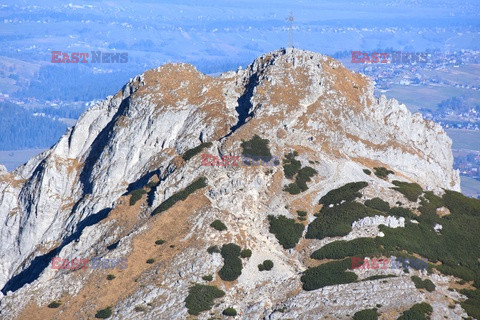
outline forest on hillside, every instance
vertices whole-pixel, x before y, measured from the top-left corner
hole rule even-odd
[[[6,102],[0,102],[0,150],[16,150],[34,148],[48,148],[58,141],[59,137],[66,132],[67,126],[66,124],[54,118],[44,115],[39,115],[35,116],[31,111],[27,110],[22,107],[12,103]]]

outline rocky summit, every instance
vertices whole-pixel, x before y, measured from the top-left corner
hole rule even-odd
[[[146,72],[130,80],[119,92],[90,108],[54,146],[10,173],[0,167],[0,319],[222,319],[228,316],[244,319],[363,319],[367,315],[390,320],[417,314],[434,319],[460,319],[478,314],[479,254],[480,202],[460,195],[459,173],[454,170],[450,139],[439,125],[409,112],[404,104],[374,94],[374,84],[365,76],[349,71],[336,60],[317,53],[289,48],[268,53],[256,59],[249,67],[211,78],[187,64],[168,64]],[[429,267],[415,268],[414,259],[423,261]],[[400,256],[403,260],[400,269],[393,266]]]

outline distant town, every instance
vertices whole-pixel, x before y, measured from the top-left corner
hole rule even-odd
[[[335,54],[334,57],[339,58],[347,67],[367,75],[375,81],[377,90],[387,90],[397,84],[411,86],[446,86],[469,89],[477,91],[480,91],[480,82],[468,83],[459,83],[435,77],[427,77],[420,71],[431,70],[441,70],[448,67],[458,68],[463,65],[474,64],[480,64],[480,51],[474,50],[461,50],[448,53],[437,51],[426,51],[427,56],[426,63],[420,63],[416,62],[408,63],[366,63],[360,64],[351,62],[351,53],[343,52]]]

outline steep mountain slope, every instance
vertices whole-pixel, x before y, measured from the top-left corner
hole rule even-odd
[[[433,302],[435,316],[459,317],[464,314],[459,305],[453,309],[447,308],[449,299],[461,300],[460,294],[447,291],[451,277],[435,274],[430,276],[441,289],[431,294],[416,289],[409,276],[400,271],[397,277],[384,280],[337,284],[313,291],[302,291],[301,273],[319,263],[309,255],[329,242],[388,234],[379,225],[407,229],[405,218],[378,211],[364,211],[339,232],[322,238],[313,226],[323,223],[312,215],[318,211],[319,220],[334,203],[318,203],[329,191],[351,182],[368,181],[354,198],[336,205],[355,205],[379,196],[393,206],[400,204],[420,214],[418,195],[443,194],[443,189],[459,190],[459,174],[452,169],[451,141],[439,125],[412,114],[395,100],[374,97],[372,83],[364,76],[348,71],[338,62],[320,54],[288,48],[267,54],[255,60],[249,68],[224,74],[217,78],[207,77],[187,64],[169,64],[147,72],[131,80],[122,90],[86,112],[74,127],[52,148],[11,173],[0,172],[0,285],[4,296],[0,300],[1,316],[10,319],[91,319],[98,310],[112,306],[115,319],[132,319],[141,316],[150,319],[180,319],[189,317],[185,302],[193,283],[205,283],[204,276],[214,275],[211,283],[226,292],[211,312],[201,312],[199,318],[204,319],[219,315],[225,308],[234,306],[242,318],[346,318],[356,311],[381,305],[386,318],[391,318],[415,303],[426,300]],[[201,154],[238,156],[249,147],[250,151],[277,156],[280,162],[279,166],[202,166]],[[306,226],[297,245],[286,249],[279,242],[270,225],[276,216],[296,217],[297,209],[309,213],[297,223]],[[128,268],[114,271],[93,269],[69,270],[52,269],[52,257],[67,259],[81,258],[128,259]],[[238,253],[208,253],[206,248],[229,243],[253,250],[251,257],[240,260],[241,274],[237,277],[222,269],[225,260],[233,259],[227,269],[238,275]],[[395,180],[419,183],[417,199],[411,199],[411,185],[396,184],[404,194],[393,189]],[[217,231],[209,225],[218,218],[228,227],[226,231]],[[447,213],[453,207],[445,200],[433,210]],[[265,260],[274,261],[272,270],[259,272],[259,266]],[[202,144],[204,149],[191,157],[184,154]],[[292,180],[281,166],[291,162]],[[53,300],[61,300],[60,308],[46,308]],[[112,281],[105,278],[109,272],[116,276]],[[167,243],[155,245],[155,241],[162,239]],[[411,255],[419,252],[405,248]],[[366,170],[378,173],[366,175]]]

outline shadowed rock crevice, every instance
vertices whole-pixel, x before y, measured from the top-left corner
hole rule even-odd
[[[129,185],[127,189],[127,191],[124,195],[124,196],[133,191],[142,188],[147,185],[149,181],[152,177],[156,175],[158,176],[160,180],[157,185],[153,187],[148,191],[147,196],[147,203],[150,208],[153,204],[154,200],[156,191],[161,182],[167,178],[165,177],[162,178],[160,168],[155,170],[147,173],[137,180]]]
[[[22,221],[23,219],[27,220],[31,213],[33,206],[38,200],[36,201],[35,197],[38,197],[38,194],[31,192],[38,187],[38,183],[42,181],[46,169],[47,163],[47,159],[43,159],[37,166],[32,174],[30,179],[26,183],[23,187],[20,193],[20,201],[25,204],[25,212],[26,214],[22,216]]]
[[[160,169],[156,169],[158,170],[151,171],[145,174],[137,180],[134,182],[130,183],[128,187],[127,188],[127,192],[123,195],[125,195],[133,191],[141,188],[145,186],[154,175],[156,175],[160,178]]]
[[[221,139],[226,138],[233,134],[237,130],[246,123],[247,118],[253,117],[254,113],[252,110],[253,106],[251,99],[253,97],[255,88],[259,82],[259,77],[257,73],[253,73],[250,77],[246,86],[243,94],[237,99],[238,105],[236,108],[238,115],[238,122],[234,126],[230,128],[230,132]]]
[[[33,259],[28,267],[10,279],[1,290],[4,295],[9,291],[15,292],[26,284],[32,283],[33,281],[37,280],[40,275],[49,265],[53,257],[57,256],[65,246],[79,239],[83,231],[86,227],[94,225],[106,218],[112,209],[110,208],[106,208],[95,214],[89,216],[79,223],[76,231],[66,238],[65,239],[60,246],[43,255],[38,256]]]
[[[82,185],[83,189],[83,196],[87,195],[92,193],[93,187],[92,174],[96,164],[100,158],[105,149],[106,144],[110,141],[114,132],[113,130],[116,124],[117,119],[121,116],[125,114],[129,106],[130,102],[130,97],[123,99],[116,113],[112,119],[98,135],[92,144],[90,150],[89,154],[85,161],[83,170],[80,175],[80,181]]]

